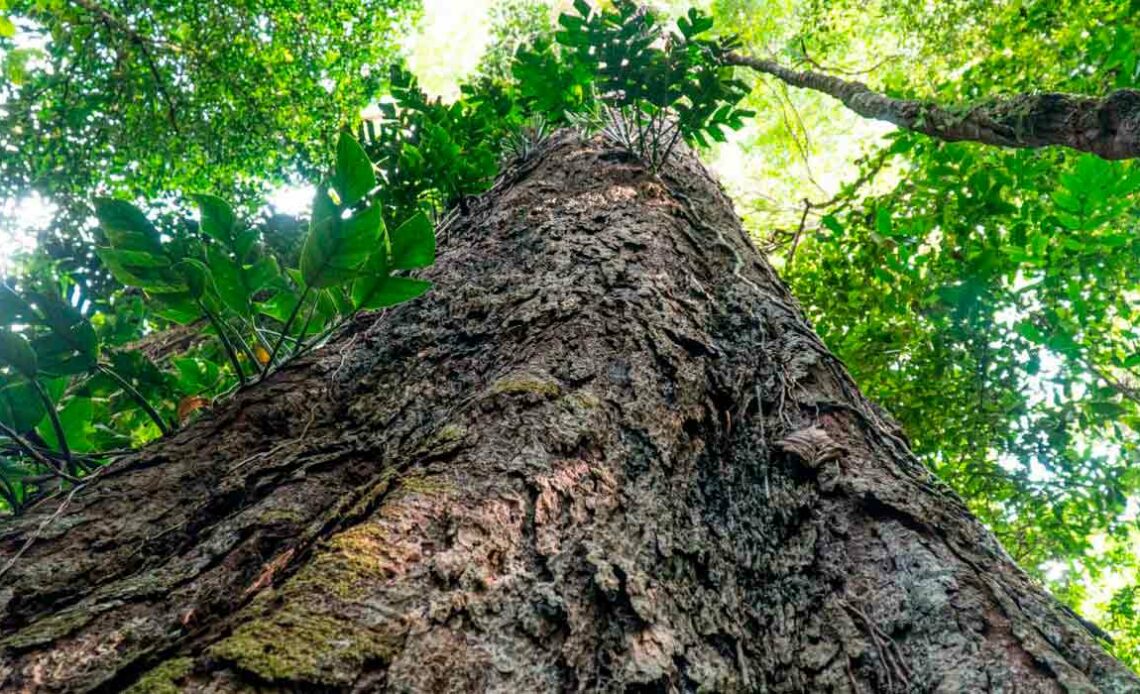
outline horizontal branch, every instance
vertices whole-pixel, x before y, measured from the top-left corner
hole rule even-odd
[[[1102,98],[1055,93],[1026,94],[996,99],[970,107],[945,107],[922,101],[892,98],[874,91],[864,83],[815,72],[789,69],[773,61],[731,53],[728,63],[773,76],[792,86],[822,92],[837,99],[857,114],[867,118],[884,121],[946,141],[970,141],[1006,147],[1033,148],[1057,145],[1095,154],[1105,159],[1116,160],[1140,157],[1140,90],[1119,89]]]

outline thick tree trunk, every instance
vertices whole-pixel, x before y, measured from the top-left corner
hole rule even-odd
[[[859,394],[841,365],[820,343],[779,280],[750,245],[719,186],[689,157],[657,178],[613,148],[561,134],[521,173],[484,197],[454,229],[431,277],[437,285],[429,296],[384,314],[364,316],[333,343],[220,406],[209,418],[118,463],[86,488],[4,526],[0,541],[5,563],[21,552],[0,580],[4,690],[271,691],[941,691],[1139,691],[1138,679],[1104,653],[1088,630],[1031,582],[954,496],[915,460],[898,431]]]

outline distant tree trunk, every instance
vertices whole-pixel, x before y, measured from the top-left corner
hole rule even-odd
[[[49,501],[0,530],[1,567],[27,547],[0,579],[1,689],[135,691],[545,691],[972,692],[1139,691],[1138,680],[1104,652],[1090,632],[1020,571],[956,496],[917,462],[897,428],[859,394],[840,362],[824,348],[779,280],[749,242],[719,185],[687,154],[658,178],[608,145],[562,133],[519,173],[482,198],[450,231],[427,297],[386,313],[363,316],[333,343],[220,405],[205,420],[125,458],[77,494]]]

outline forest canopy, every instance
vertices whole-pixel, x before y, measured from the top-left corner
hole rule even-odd
[[[1140,242],[1136,204],[1140,173],[1127,147],[1074,138],[1034,120],[1040,108],[1092,109],[1106,118],[1140,101],[1140,2],[818,1],[609,2],[332,0],[266,3],[104,0],[0,0],[0,444],[0,499],[10,515],[96,477],[109,459],[193,421],[215,401],[320,344],[356,313],[409,301],[431,289],[415,272],[435,260],[437,232],[559,128],[576,128],[612,139],[655,170],[679,147],[691,146],[720,175],[757,246],[767,253],[827,344],[847,365],[860,387],[895,419],[917,453],[996,535],[1018,564],[1111,638],[1115,654],[1139,667],[1140,513]],[[300,190],[313,202],[291,215],[266,202]],[[457,41],[479,59],[456,66]]]

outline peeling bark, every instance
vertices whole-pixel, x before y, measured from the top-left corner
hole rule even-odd
[[[779,280],[749,242],[722,191],[693,158],[682,157],[659,178],[611,147],[563,133],[546,145],[524,172],[480,199],[450,233],[427,297],[381,314],[364,315],[325,349],[303,357],[188,428],[121,461],[69,501],[47,503],[0,529],[0,556],[27,550],[0,580],[0,687],[7,691],[297,691],[1018,691],[1140,691],[1138,679],[1104,653],[1090,633],[1022,573],[955,496],[914,459],[897,428],[859,394],[843,367],[820,342]]]
[[[864,117],[889,123],[947,141],[971,141],[991,145],[1020,148],[1038,148],[1055,145],[1092,153],[1110,161],[1140,157],[1140,90],[1118,89],[1103,98],[1057,93],[1025,94],[996,99],[970,107],[953,108],[922,101],[892,98],[871,90],[866,84],[816,72],[792,70],[773,61],[735,54],[728,57],[730,63],[776,77],[790,86],[815,90],[837,99],[854,112]]]

